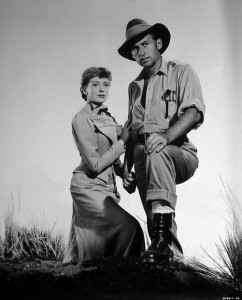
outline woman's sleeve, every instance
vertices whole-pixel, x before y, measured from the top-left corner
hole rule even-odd
[[[101,155],[98,152],[98,145],[96,137],[94,130],[94,126],[91,120],[87,117],[83,115],[79,114],[73,118],[72,124],[73,134],[76,144],[81,156],[85,161],[89,168],[93,173],[98,174],[101,172],[116,160],[125,152],[124,146],[122,142],[118,141],[111,146],[106,152]]]

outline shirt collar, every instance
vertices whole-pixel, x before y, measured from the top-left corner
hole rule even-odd
[[[168,62],[169,61],[165,60],[162,56],[161,65],[158,71],[154,74],[153,73],[153,78],[156,74],[158,75],[163,74],[167,76],[168,72]],[[137,82],[145,79],[146,77],[146,72],[144,68],[143,68],[141,72],[135,80],[135,82]]]
[[[90,101],[89,102],[88,100],[86,105],[89,111],[90,111],[94,114],[97,114],[99,110],[99,109],[103,108],[107,108],[106,107],[105,105],[99,106],[96,105]]]
[[[162,73],[166,75],[167,77],[168,71],[168,61],[166,60],[162,57],[161,65],[159,69],[156,73],[157,74],[161,72]]]

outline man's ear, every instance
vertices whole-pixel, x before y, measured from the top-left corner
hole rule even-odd
[[[159,51],[162,47],[162,40],[163,39],[159,38],[156,40],[156,44]]]

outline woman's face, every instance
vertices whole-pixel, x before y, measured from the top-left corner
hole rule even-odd
[[[107,99],[109,91],[110,86],[110,82],[108,78],[103,78],[95,77],[91,79],[90,80],[86,88],[87,96],[87,100],[99,106],[101,106]]]

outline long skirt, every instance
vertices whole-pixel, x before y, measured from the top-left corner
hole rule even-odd
[[[73,214],[69,240],[68,251],[65,261],[79,262],[104,257],[117,257],[140,256],[144,250],[145,246],[143,231],[138,221],[122,208],[118,204],[120,197],[117,190],[114,175],[110,177],[107,183],[97,177],[93,179],[88,177],[85,173],[74,173],[71,184],[71,192],[73,200]]]

